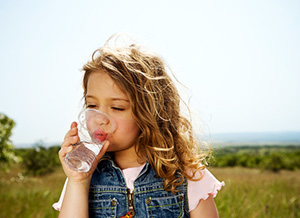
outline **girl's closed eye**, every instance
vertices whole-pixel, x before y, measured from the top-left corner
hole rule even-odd
[[[117,111],[124,111],[126,109],[119,107],[111,107],[112,110]]]
[[[98,106],[94,104],[88,104],[87,103],[86,108],[96,108]]]

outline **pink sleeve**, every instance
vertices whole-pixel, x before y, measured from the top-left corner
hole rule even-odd
[[[64,197],[66,188],[68,181],[68,177],[65,181],[63,189],[58,202],[54,203],[52,206],[54,209],[60,211]]]
[[[214,197],[212,198],[216,197],[216,196],[218,192],[225,184],[224,182],[219,182],[207,169],[203,169],[205,170],[202,170],[203,176],[201,180],[197,181],[192,181],[188,180],[188,193],[189,211],[191,211],[195,209],[201,199],[205,200],[211,195]],[[199,178],[199,172],[197,172],[195,178]]]

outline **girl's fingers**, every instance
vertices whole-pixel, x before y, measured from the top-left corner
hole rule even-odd
[[[68,139],[64,141],[59,152],[59,156],[62,157],[66,156],[65,155],[73,150],[74,146],[71,145],[74,144],[77,142],[78,142],[78,136],[76,140],[75,136],[74,138],[70,138],[68,141]]]
[[[72,143],[73,144],[77,143],[79,139],[78,136],[73,136],[75,137],[66,138],[62,144],[61,147],[59,154],[59,156],[63,156],[63,158],[66,154],[67,153],[71,152],[73,149]]]
[[[62,161],[63,160],[67,153],[71,152],[73,150],[73,146],[69,145],[71,146],[66,147],[62,147],[59,151],[59,157]]]
[[[71,127],[71,129],[75,127],[77,127],[77,122],[73,121],[75,122],[72,122]]]
[[[73,144],[75,144],[79,141],[79,137],[77,136],[78,135],[74,136],[66,138],[65,139],[62,144],[61,147],[61,148],[68,147]]]
[[[78,123],[74,122],[71,125],[71,129],[69,130],[65,136],[64,140],[61,146],[61,148],[70,147],[70,145],[77,143],[79,140],[77,124]]]
[[[77,125],[76,121],[71,124],[71,128],[67,133],[61,146],[61,148],[59,152],[59,158],[64,158],[66,154],[72,151],[73,150],[73,146],[70,145],[77,143],[79,140]]]

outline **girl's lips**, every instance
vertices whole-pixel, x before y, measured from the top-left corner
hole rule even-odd
[[[103,131],[104,130],[99,130],[99,129],[95,131],[93,135],[95,136],[93,137],[97,140],[95,141],[101,142],[105,141],[108,135],[108,134]]]

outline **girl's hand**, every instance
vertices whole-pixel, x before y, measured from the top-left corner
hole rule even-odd
[[[98,163],[101,158],[105,153],[109,145],[109,141],[106,141],[101,150],[99,154],[97,155],[95,160],[91,168],[88,172],[78,172],[70,168],[66,165],[64,160],[67,153],[71,152],[72,151],[74,147],[71,145],[76,143],[80,140],[78,134],[77,122],[73,122],[70,129],[65,136],[63,143],[59,152],[59,157],[65,173],[69,179],[69,182],[73,182],[72,181],[81,183],[85,183],[89,185],[92,175],[97,166]]]

